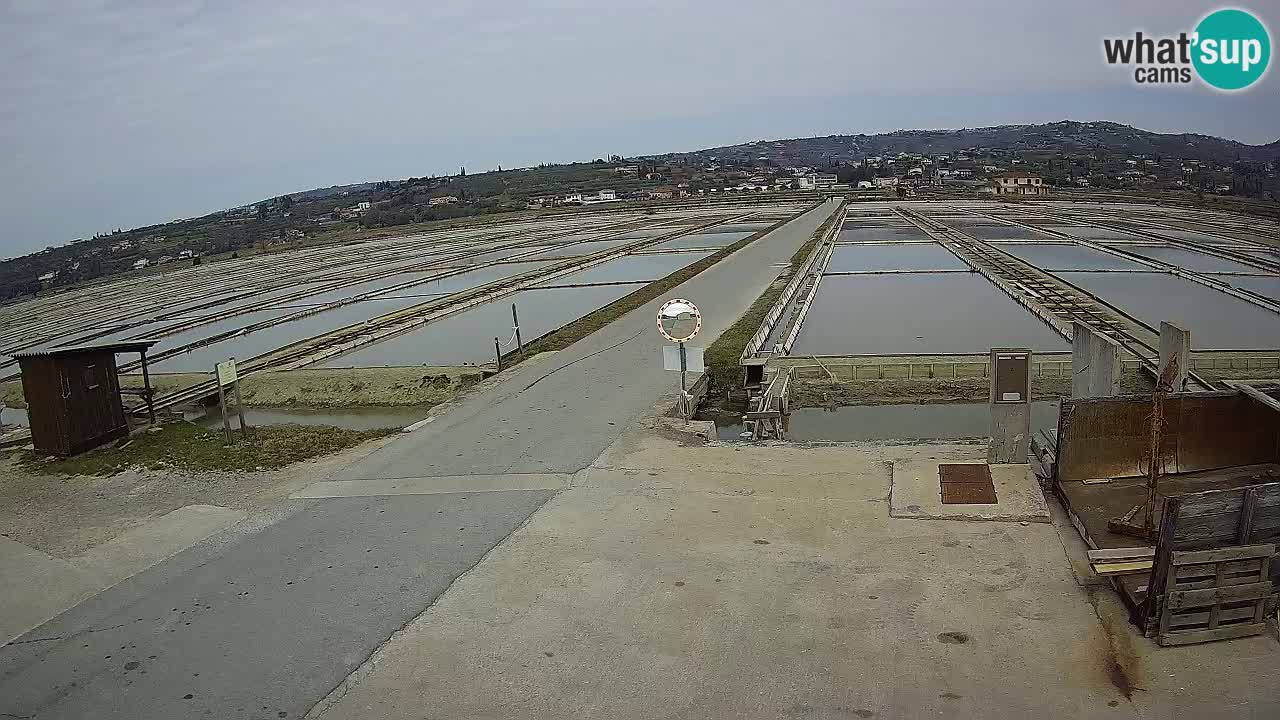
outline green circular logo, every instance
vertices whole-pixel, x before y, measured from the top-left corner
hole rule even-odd
[[[1210,86],[1222,90],[1239,90],[1251,85],[1263,76],[1269,63],[1271,47],[1270,38],[1266,28],[1254,15],[1240,9],[1222,9],[1207,15],[1197,26],[1192,61],[1201,79]]]

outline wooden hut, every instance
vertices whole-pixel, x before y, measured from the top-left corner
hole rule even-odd
[[[122,402],[115,355],[119,352],[139,352],[142,358],[144,389],[139,393],[150,406],[151,393],[145,353],[157,340],[135,340],[26,350],[14,354],[20,364],[24,396],[27,403],[32,442],[37,451],[63,456],[75,455],[128,435],[129,425]]]

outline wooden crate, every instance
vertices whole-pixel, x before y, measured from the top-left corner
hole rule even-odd
[[[1171,553],[1156,634],[1157,642],[1162,646],[1190,644],[1260,634],[1266,631],[1265,616],[1269,602],[1276,593],[1269,577],[1271,559],[1275,552],[1275,544],[1262,544],[1197,551],[1175,551]]]
[[[1135,610],[1135,622],[1143,628],[1147,637],[1156,637],[1159,632],[1174,554],[1192,551],[1208,551],[1254,545],[1274,545],[1280,537],[1280,482],[1168,496],[1164,505],[1148,591],[1142,600],[1143,606]],[[1275,612],[1278,600],[1275,594],[1267,596],[1264,616]],[[1269,578],[1274,586],[1280,585],[1280,578]]]

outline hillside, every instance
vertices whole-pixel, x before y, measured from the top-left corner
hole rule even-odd
[[[887,155],[903,152],[921,154],[944,154],[976,149],[1055,154],[1099,153],[1129,156],[1143,155],[1211,161],[1217,164],[1228,164],[1239,160],[1267,162],[1280,158],[1280,141],[1258,146],[1206,135],[1156,133],[1112,122],[1087,122],[1062,121],[1038,125],[1010,125],[952,130],[905,130],[873,135],[858,134],[755,142],[659,156],[673,161],[711,159],[723,163],[760,162],[762,158],[775,165],[825,167],[868,156]]]
[[[618,156],[593,161],[469,174],[357,183],[290,193],[247,206],[147,227],[111,232],[0,263],[0,302],[172,262],[185,264],[248,252],[298,248],[313,242],[347,241],[381,229],[413,226],[525,210],[531,199],[612,188],[622,199],[642,199],[661,186],[691,193],[734,187],[754,177],[792,177],[788,168],[807,166],[850,177],[906,173],[903,162],[890,162],[900,153],[935,156],[965,153],[971,159],[999,168],[1011,160],[1042,174],[1053,185],[1068,185],[1077,177],[1088,178],[1094,189],[1145,187],[1156,189],[1209,191],[1270,200],[1280,195],[1280,180],[1272,163],[1280,158],[1280,141],[1257,146],[1200,134],[1160,134],[1114,123],[1065,121],[1039,125],[1011,125],[953,130],[905,130],[873,135],[861,134],[763,141],[628,160]],[[1195,176],[1184,176],[1186,160],[1199,160]],[[1139,173],[1133,164],[1139,156],[1148,159]],[[859,162],[880,155],[886,162]]]

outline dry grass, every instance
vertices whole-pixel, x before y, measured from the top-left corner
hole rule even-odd
[[[209,431],[187,422],[175,422],[161,426],[157,432],[143,432],[124,442],[65,459],[47,459],[28,453],[20,463],[29,472],[57,475],[110,475],[135,466],[157,471],[167,469],[185,472],[274,470],[301,461],[334,453],[400,431],[396,429],[355,430],[326,426],[281,425],[251,428],[247,440],[237,431],[234,444],[225,446],[223,433]]]

